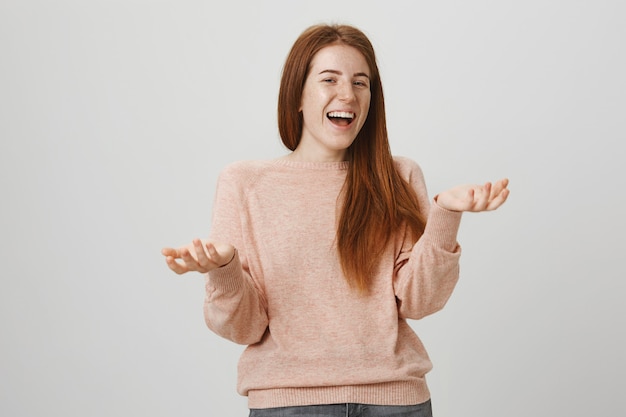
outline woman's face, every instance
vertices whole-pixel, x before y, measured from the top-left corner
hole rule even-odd
[[[355,48],[340,44],[325,47],[316,53],[312,60],[310,70],[304,86],[300,110],[303,116],[303,129],[300,143],[294,153],[299,159],[315,161],[340,161],[344,159],[346,149],[351,145],[366,120],[370,105],[370,70],[363,55]]]

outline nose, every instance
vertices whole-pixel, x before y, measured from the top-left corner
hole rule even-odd
[[[341,101],[348,102],[352,101],[354,99],[355,95],[353,89],[353,87],[351,82],[344,82],[339,85],[338,97]]]

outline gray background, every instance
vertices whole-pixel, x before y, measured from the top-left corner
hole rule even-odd
[[[275,105],[281,68],[291,44],[305,27],[321,21],[351,23],[366,31],[377,50],[387,100],[389,129],[394,153],[409,156],[422,164],[431,194],[457,184],[510,177],[511,199],[497,213],[465,214],[459,237],[464,249],[461,280],[445,310],[413,324],[427,346],[435,367],[429,376],[436,416],[624,416],[624,296],[624,150],[626,105],[625,4],[620,1],[392,1],[240,2],[117,0],[0,1],[0,159],[2,288],[0,292],[0,416],[245,416],[246,400],[235,393],[236,363],[242,348],[208,332],[202,319],[203,281],[200,275],[177,276],[168,270],[159,252],[162,246],[180,245],[207,235],[216,174],[228,163],[240,159],[271,158],[285,153],[278,140]]]

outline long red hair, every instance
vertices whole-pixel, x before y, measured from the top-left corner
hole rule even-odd
[[[423,233],[426,221],[421,216],[415,191],[400,176],[395,168],[388,140],[382,85],[373,47],[366,35],[358,29],[347,25],[315,25],[305,30],[294,43],[283,68],[278,101],[278,125],[281,138],[285,146],[292,151],[298,146],[302,135],[303,119],[299,111],[305,82],[309,72],[312,59],[319,50],[332,44],[343,44],[356,48],[365,58],[370,70],[370,84],[371,96],[368,117],[353,143],[347,150],[346,157],[350,163],[342,195],[342,202],[337,229],[337,247],[344,274],[350,285],[365,293],[369,288],[380,258],[394,233],[406,224],[415,242]]]

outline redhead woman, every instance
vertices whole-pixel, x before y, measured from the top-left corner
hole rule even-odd
[[[387,135],[383,91],[373,47],[362,31],[348,25],[316,25],[305,30],[294,43],[284,66],[278,99],[278,122],[281,138],[289,153],[275,159],[231,163],[218,177],[210,237],[179,248],[165,248],[162,252],[170,269],[179,274],[195,271],[204,274],[206,282],[204,313],[207,326],[216,334],[245,346],[238,367],[238,392],[247,397],[251,416],[380,416],[419,417],[432,416],[430,394],[425,377],[432,366],[423,344],[408,323],[434,313],[444,307],[459,277],[460,247],[456,239],[462,213],[496,210],[509,196],[507,179],[481,185],[461,185],[429,198],[420,166],[407,157],[392,156]]]

